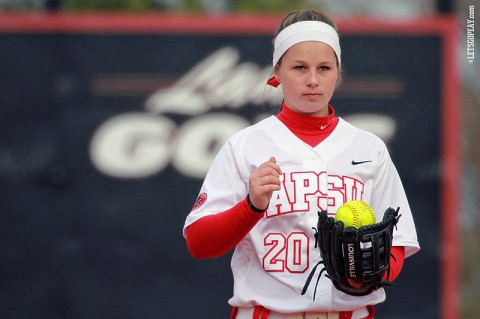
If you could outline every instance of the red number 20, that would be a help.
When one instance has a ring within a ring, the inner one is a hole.
[[[268,272],[283,272],[287,271],[291,273],[303,273],[308,269],[309,263],[310,239],[306,234],[299,232],[293,232],[287,237],[280,233],[271,233],[266,236],[264,240],[264,245],[271,248],[268,250],[263,259],[263,267]]]

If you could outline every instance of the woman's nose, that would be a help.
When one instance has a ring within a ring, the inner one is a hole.
[[[307,76],[307,86],[318,86],[319,84],[318,74],[315,72],[309,72]]]

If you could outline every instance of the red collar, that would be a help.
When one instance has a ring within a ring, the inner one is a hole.
[[[302,114],[293,111],[284,104],[283,103],[281,112],[276,117],[289,128],[293,132],[308,135],[329,134],[335,127],[338,120],[335,116],[335,111],[333,107],[329,105],[328,107],[329,115],[324,117],[319,117]]]

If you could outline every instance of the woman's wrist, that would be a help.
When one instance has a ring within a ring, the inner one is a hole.
[[[250,197],[251,196],[247,195],[247,201],[250,208],[252,210],[257,213],[262,213],[266,211],[268,207],[268,204],[267,207],[263,209],[259,209],[253,205],[253,204],[250,199]]]

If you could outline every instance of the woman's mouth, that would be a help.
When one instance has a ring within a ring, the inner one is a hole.
[[[303,94],[310,99],[316,99],[322,95],[320,93],[310,92],[308,93]]]

